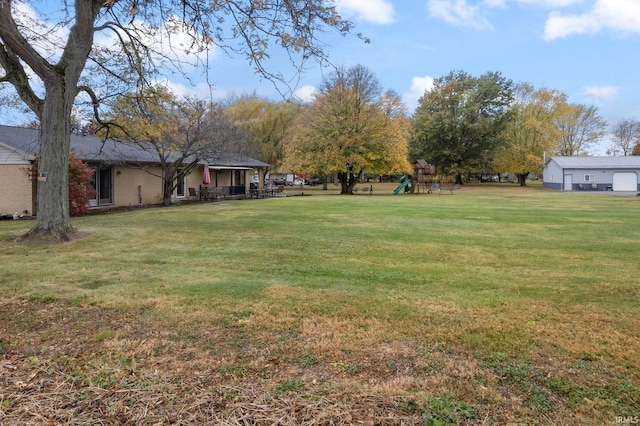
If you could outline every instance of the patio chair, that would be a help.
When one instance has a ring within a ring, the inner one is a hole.
[[[203,187],[201,190],[201,198],[203,201],[207,201],[210,199],[210,195],[209,191],[207,187]]]
[[[188,188],[188,200],[196,200],[198,199],[198,195],[196,189],[194,188]]]

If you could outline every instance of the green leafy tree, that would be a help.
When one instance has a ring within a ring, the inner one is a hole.
[[[461,174],[481,169],[500,141],[499,136],[507,122],[509,117],[508,110],[512,100],[513,82],[492,71],[476,78],[462,71],[456,71],[434,81],[434,87],[419,100],[419,105],[413,117],[413,132],[409,148],[412,159],[423,158],[438,167],[441,173],[455,175],[457,183],[462,184]]]
[[[181,72],[185,56],[176,56],[177,49],[186,49],[191,53],[206,52],[214,46],[245,55],[260,75],[274,81],[287,81],[280,73],[269,70],[266,63],[272,46],[279,46],[289,53],[293,63],[301,68],[309,58],[326,59],[326,53],[316,36],[327,27],[344,34],[350,33],[352,26],[337,14],[334,4],[319,0],[296,1],[284,0],[263,1],[253,0],[222,1],[198,0],[68,0],[47,2],[48,22],[35,19],[30,11],[42,10],[38,0],[0,0],[0,84],[10,85],[22,101],[36,116],[40,125],[40,172],[49,175],[47,186],[39,184],[37,220],[25,238],[33,235],[65,240],[73,229],[69,220],[68,191],[68,167],[72,113],[78,94],[85,94],[97,114],[102,100],[118,94],[133,92],[132,87],[144,87],[169,65]],[[100,33],[111,36],[111,42],[97,45],[95,36]],[[192,55],[203,67],[207,67],[206,56]]]
[[[574,104],[564,103],[558,110],[554,120],[556,125],[560,132],[559,138],[555,150],[555,154],[561,156],[571,156],[588,155],[590,150],[596,142],[600,140],[605,133],[607,122],[599,115],[596,107],[579,104]]]
[[[560,107],[566,103],[566,95],[557,91],[546,89],[536,89],[529,84],[523,83],[516,86],[514,100],[510,110],[510,116],[501,135],[503,141],[495,152],[493,162],[496,172],[510,172],[516,175],[521,186],[526,186],[526,180],[530,173],[540,173],[544,158],[544,153],[553,150],[560,136],[560,132],[554,121],[554,117]]]
[[[340,68],[325,79],[319,88],[313,102],[303,108],[294,125],[287,143],[285,166],[296,172],[320,175],[336,174],[341,185],[341,194],[352,194],[354,187],[364,172],[379,174],[403,173],[411,170],[407,160],[407,118],[397,114],[396,105],[401,104],[399,98],[391,93],[383,93],[374,74],[360,64],[348,69]]]
[[[234,124],[246,132],[253,150],[251,154],[270,164],[274,170],[279,170],[284,159],[283,138],[299,111],[301,106],[297,103],[286,101],[276,102],[254,96],[242,96],[229,103],[226,108],[226,112]]]

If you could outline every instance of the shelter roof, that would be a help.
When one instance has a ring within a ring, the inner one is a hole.
[[[414,168],[419,168],[426,169],[429,165],[427,161],[423,159],[418,159],[414,164]]]

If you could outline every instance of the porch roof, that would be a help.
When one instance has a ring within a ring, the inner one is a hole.
[[[208,166],[209,169],[214,170],[250,170],[253,168],[249,167],[245,167],[227,166]]]

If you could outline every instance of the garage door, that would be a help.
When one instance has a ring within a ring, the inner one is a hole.
[[[638,187],[637,183],[638,181],[637,174],[634,172],[621,172],[613,174],[613,183],[612,187],[613,191],[637,191]]]

